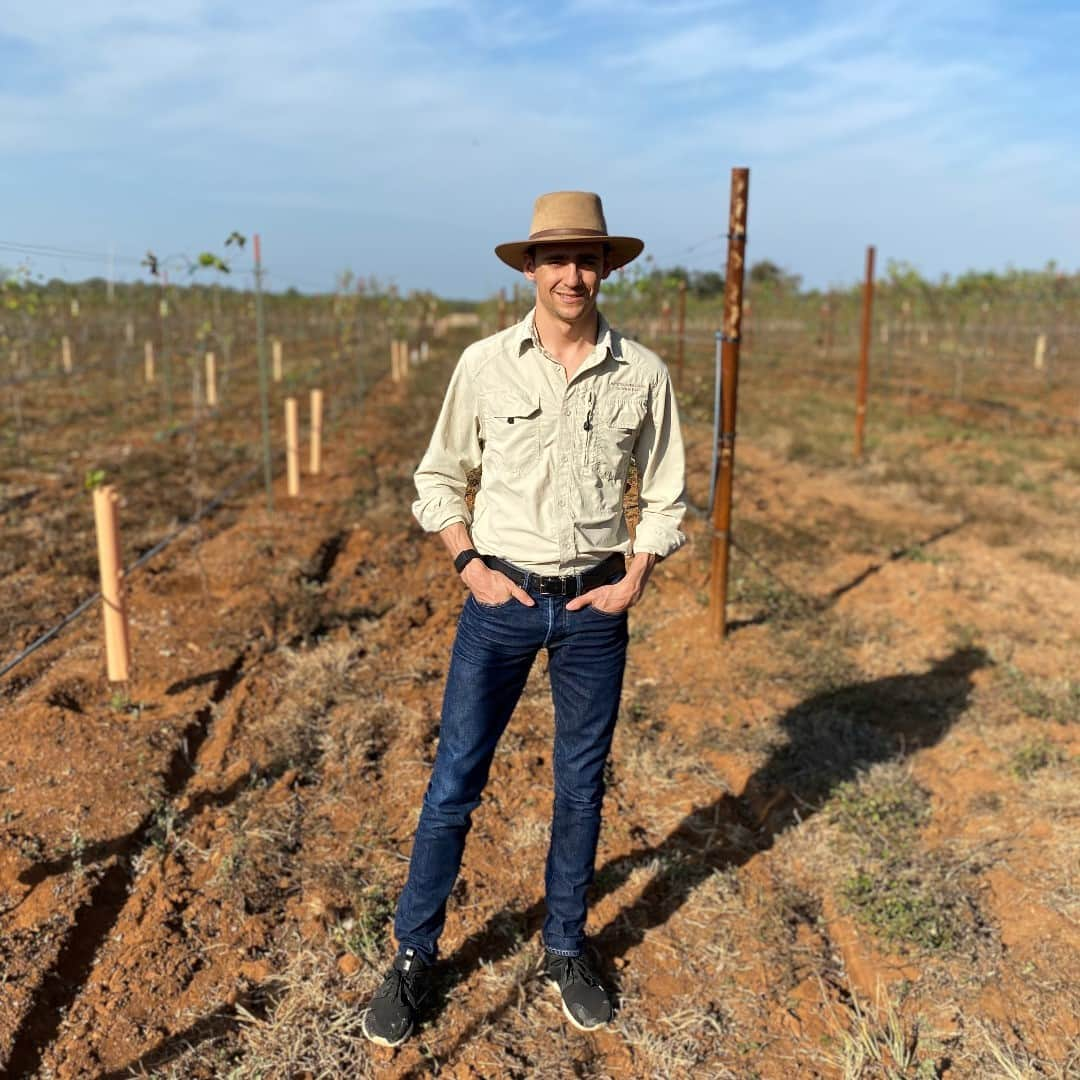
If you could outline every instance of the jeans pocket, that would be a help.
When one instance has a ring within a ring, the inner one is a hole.
[[[502,602],[497,604],[489,604],[479,601],[471,592],[468,597],[479,609],[489,611],[497,611],[507,607],[515,599],[512,595]]]
[[[614,620],[627,617],[629,608],[620,612],[614,613],[604,611],[590,604],[585,610],[592,612],[607,619]],[[624,579],[626,575],[626,570],[620,570],[605,584],[610,585],[616,584]]]
[[[606,619],[616,620],[626,618],[628,614],[629,609],[625,609],[619,612],[606,612],[592,605],[588,605],[587,610]]]

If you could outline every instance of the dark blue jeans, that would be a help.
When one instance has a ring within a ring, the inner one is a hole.
[[[410,945],[431,962],[437,954],[437,944],[444,925],[447,899],[457,878],[472,813],[479,804],[496,746],[518,701],[538,650],[547,647],[555,718],[553,763],[554,807],[545,878],[546,919],[542,930],[545,946],[564,955],[579,955],[583,950],[587,890],[592,882],[604,791],[603,775],[619,707],[628,636],[626,614],[607,615],[591,607],[566,612],[567,597],[542,596],[526,584],[537,605],[530,608],[513,599],[500,606],[481,605],[470,594],[460,616],[445,691],[437,752],[414,841],[408,879],[396,909],[395,933],[400,949]]]

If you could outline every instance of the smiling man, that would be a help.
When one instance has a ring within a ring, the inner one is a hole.
[[[561,995],[564,1013],[579,1030],[597,1029],[612,1018],[612,998],[585,954],[586,895],[593,878],[604,790],[603,775],[618,713],[628,639],[627,612],[640,600],[655,562],[681,547],[684,506],[684,457],[675,401],[667,370],[658,356],[612,329],[596,307],[602,280],[642,252],[642,240],[608,234],[599,196],[586,192],[556,192],[537,199],[529,239],[496,246],[496,255],[535,285],[536,306],[521,323],[466,348],[451,379],[429,446],[417,470],[414,514],[425,531],[439,534],[468,593],[460,618],[445,689],[436,758],[417,827],[407,880],[394,921],[399,953],[363,1018],[364,1035],[380,1045],[397,1046],[411,1034],[418,1020],[473,813],[479,804],[494,753],[540,649],[546,647],[555,715],[553,761],[554,808],[545,876],[544,971]],[[632,459],[638,472],[640,517],[632,541],[622,505]],[[480,465],[483,474],[471,513],[466,500],[467,474]]]

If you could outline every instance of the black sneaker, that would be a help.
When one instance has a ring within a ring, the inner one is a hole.
[[[584,956],[568,957],[545,951],[545,970],[547,978],[560,990],[564,1013],[574,1026],[583,1031],[591,1031],[602,1027],[611,1021],[613,1013],[612,998]]]
[[[396,1047],[405,1041],[412,1033],[418,1018],[419,1007],[430,989],[427,978],[429,966],[413,948],[407,948],[397,957],[362,1018],[362,1030],[367,1039],[381,1046]]]

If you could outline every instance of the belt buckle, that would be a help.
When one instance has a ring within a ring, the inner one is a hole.
[[[538,590],[540,595],[551,596],[561,596],[566,594],[566,579],[554,576],[544,577],[538,577]]]

